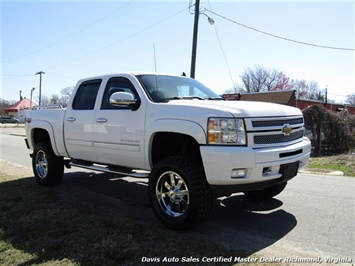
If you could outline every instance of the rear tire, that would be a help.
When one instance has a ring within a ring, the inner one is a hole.
[[[244,192],[245,195],[253,199],[260,200],[265,200],[270,199],[279,194],[284,190],[287,184],[287,182],[274,186],[270,187],[259,190]]]
[[[186,158],[181,156],[172,156],[163,159],[156,164],[151,173],[149,179],[149,198],[155,214],[162,223],[169,228],[176,230],[183,230],[202,223],[206,218],[211,210],[213,199],[210,189],[205,177],[203,169],[198,162],[190,158]]]
[[[32,159],[32,166],[35,178],[38,183],[43,186],[53,186],[58,184],[62,180],[64,172],[64,162],[63,157],[56,156],[54,153],[50,143],[48,142],[41,142],[36,144],[33,154]]]

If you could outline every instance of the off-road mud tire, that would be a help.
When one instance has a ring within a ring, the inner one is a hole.
[[[182,156],[172,156],[163,159],[157,163],[151,172],[149,179],[149,198],[155,214],[162,223],[169,228],[176,230],[184,230],[202,223],[207,217],[211,210],[213,199],[209,186],[206,180],[203,168],[201,164],[192,158],[186,158]]]

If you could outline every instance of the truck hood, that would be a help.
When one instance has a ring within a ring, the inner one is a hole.
[[[217,110],[221,112],[225,112],[229,113],[235,117],[260,117],[283,116],[289,116],[302,115],[301,111],[297,108],[284,105],[263,102],[243,101],[230,101],[208,100],[172,100],[167,104],[177,106],[191,107],[191,109],[199,108],[203,108],[211,110]]]

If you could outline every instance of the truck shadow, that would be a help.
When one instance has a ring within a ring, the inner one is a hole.
[[[160,242],[159,246],[170,244],[172,238],[164,238],[167,234],[175,236],[178,242],[181,237],[181,246],[186,245],[186,238],[202,239],[207,243],[217,243],[223,246],[235,256],[247,257],[275,243],[289,233],[297,224],[296,217],[281,208],[283,203],[275,198],[263,203],[250,200],[241,194],[236,194],[231,197],[216,199],[209,220],[201,226],[185,232],[174,232],[162,226],[154,216],[149,204],[147,193],[147,184],[145,180],[122,179],[116,176],[99,173],[76,172],[66,173],[61,184],[53,188],[44,188],[37,185],[33,177],[24,178],[0,183],[0,233],[0,237],[17,249],[36,256],[18,265],[30,265],[50,260],[59,260],[68,259],[81,264],[102,265],[102,258],[106,265],[116,265],[122,262],[122,256],[117,253],[107,254],[101,250],[102,254],[101,260],[96,261],[91,254],[98,254],[98,246],[104,245],[108,234],[117,236],[114,241],[121,242],[120,234],[128,234],[132,236],[136,246],[143,248],[135,251],[134,255],[129,255],[134,251],[130,251],[124,257],[131,256],[132,262],[126,265],[139,265],[141,256],[149,256],[151,251],[156,257],[159,250],[155,246],[155,242]],[[159,241],[151,242],[141,235],[159,236]],[[122,225],[121,220],[126,222],[133,221],[138,223],[138,227]],[[210,256],[213,254],[203,254],[209,250],[199,250],[193,250],[202,256]],[[163,250],[161,256],[175,255]],[[189,250],[180,253],[190,257]],[[219,253],[213,256],[228,256]],[[99,231],[100,226],[106,227]]]

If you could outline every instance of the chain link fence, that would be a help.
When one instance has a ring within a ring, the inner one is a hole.
[[[306,135],[312,142],[312,156],[328,155],[346,153],[355,150],[355,115],[350,115],[346,109],[336,113],[330,111],[324,108],[323,105],[312,105],[303,110],[303,114],[305,119]]]

